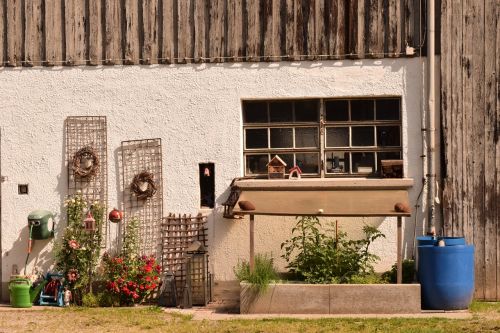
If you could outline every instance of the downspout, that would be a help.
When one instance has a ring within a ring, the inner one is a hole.
[[[428,224],[429,232],[435,232],[435,207],[436,183],[437,179],[436,174],[435,141],[435,135],[436,131],[435,126],[435,0],[429,0],[427,11],[428,12],[427,19],[428,49],[427,47],[428,67],[428,125],[427,129],[428,149],[428,172],[427,177],[428,193]]]

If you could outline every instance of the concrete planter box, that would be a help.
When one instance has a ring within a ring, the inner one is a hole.
[[[265,292],[257,295],[248,283],[240,283],[240,313],[245,314],[376,314],[419,313],[421,308],[420,284],[364,284],[360,285],[354,284],[328,284],[324,285],[302,284],[271,284]]]

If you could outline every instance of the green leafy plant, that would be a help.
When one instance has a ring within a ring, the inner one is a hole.
[[[415,265],[415,261],[410,259],[405,259],[402,263],[402,282],[406,284],[413,283],[415,276],[416,272]],[[383,279],[390,283],[396,283],[397,279],[397,263],[392,265],[391,270],[383,273],[382,276]]]
[[[248,261],[243,260],[239,262],[233,269],[234,272],[237,278],[240,282],[247,282],[251,284],[254,289],[258,292],[262,292],[266,290],[270,282],[274,281],[278,279],[278,274],[274,266],[272,257],[268,256],[264,254],[256,254],[255,259],[254,271],[250,271],[250,266]]]
[[[82,298],[82,305],[85,307],[99,307],[99,302],[97,296],[92,293],[86,293],[88,294],[84,294]]]
[[[56,268],[65,275],[66,283],[70,288],[72,292],[74,301],[78,304],[81,304],[83,295],[92,292],[92,283],[96,270],[99,259],[102,240],[102,228],[104,221],[105,206],[99,202],[95,202],[90,204],[84,200],[80,192],[69,198],[64,202],[67,208],[67,224],[63,236],[55,245],[54,251],[55,255]],[[90,232],[85,230],[83,224],[84,216],[89,210],[96,222],[96,231]]]
[[[369,252],[369,245],[378,238],[385,237],[377,228],[367,225],[363,226],[364,238],[357,240],[348,239],[345,232],[334,230],[321,231],[322,227],[318,218],[313,216],[304,216],[299,218],[295,226],[292,230],[292,237],[280,245],[284,252],[282,256],[288,263],[287,267],[296,278],[311,283],[349,283],[354,276],[366,276],[374,273],[373,265],[379,258]]]
[[[125,229],[125,233],[122,247],[121,252],[121,256],[126,260],[132,260],[138,256],[139,252],[139,219],[136,217],[132,217],[128,222]]]

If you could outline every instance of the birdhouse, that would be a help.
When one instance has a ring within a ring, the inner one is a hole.
[[[287,165],[278,155],[275,155],[267,165],[268,169],[268,178],[271,179],[281,179],[285,178],[285,169]]]
[[[302,170],[297,166],[295,166],[289,170],[289,179],[301,179]]]
[[[85,231],[88,232],[94,232],[96,229],[96,222],[92,215],[91,211],[89,210],[86,217],[83,222],[84,222],[83,225]]]

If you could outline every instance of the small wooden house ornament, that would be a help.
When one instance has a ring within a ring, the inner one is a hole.
[[[267,165],[268,169],[268,178],[271,179],[281,179],[285,178],[285,169],[287,165],[278,155],[275,155]]]
[[[293,179],[298,180],[296,179],[301,179],[302,170],[297,166],[295,166],[289,170],[289,179]]]

